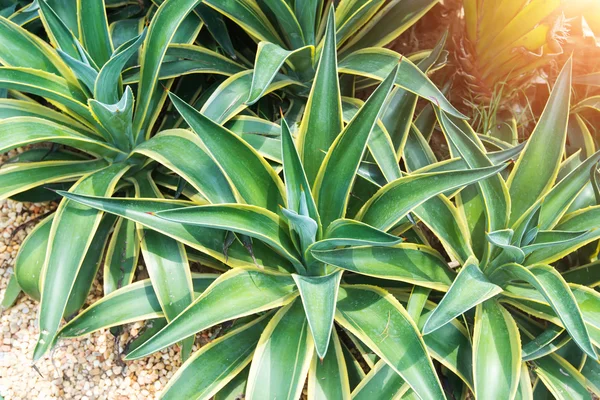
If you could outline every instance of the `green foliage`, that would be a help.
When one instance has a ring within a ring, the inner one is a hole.
[[[306,383],[309,399],[467,398],[531,398],[545,389],[558,398],[590,398],[589,391],[600,396],[596,347],[600,343],[598,250],[600,218],[597,164],[600,157],[589,129],[588,113],[598,107],[592,95],[571,107],[571,60],[563,67],[545,109],[526,143],[478,134],[427,76],[445,65],[445,34],[435,48],[408,58],[382,47],[414,23],[435,1],[342,1],[335,7],[327,0],[168,0],[152,3],[99,0],[66,9],[61,1],[42,0],[22,7],[8,6],[0,19],[0,89],[0,150],[6,151],[39,143],[52,143],[51,149],[33,147],[0,168],[0,195],[29,202],[51,187],[50,199],[60,199],[57,211],[43,220],[23,243],[2,307],[11,306],[20,290],[40,302],[39,338],[33,357],[40,360],[58,341],[109,328],[116,335],[123,324],[145,320],[154,327],[130,348],[125,359],[137,359],[179,343],[185,362],[162,393],[162,398],[231,398],[243,392],[248,399],[299,398]],[[102,263],[105,296],[85,310],[80,310]],[[224,334],[191,355],[194,334],[221,324]],[[431,137],[436,127],[451,156],[440,160]],[[139,261],[145,263],[150,279],[135,280]],[[215,273],[192,273],[191,261],[199,262]],[[373,88],[366,102],[355,96],[364,88]],[[418,96],[428,104],[416,114]]]

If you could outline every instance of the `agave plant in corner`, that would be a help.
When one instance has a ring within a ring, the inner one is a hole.
[[[226,263],[233,268],[216,279],[190,306],[158,332],[126,356],[130,359],[146,356],[214,325],[235,321],[226,334],[200,350],[187,361],[162,394],[163,398],[219,398],[242,384],[248,398],[299,398],[308,375],[309,398],[349,398],[352,389],[366,397],[376,381],[390,375],[405,393],[410,390],[422,398],[435,399],[445,397],[431,357],[459,375],[469,376],[468,365],[458,365],[456,357],[445,357],[457,343],[464,352],[471,348],[460,322],[423,339],[415,323],[398,299],[376,286],[361,284],[370,281],[396,280],[400,286],[447,291],[455,276],[442,255],[427,244],[407,243],[389,231],[412,226],[410,212],[439,195],[497,175],[507,166],[501,163],[480,168],[402,175],[391,140],[379,120],[400,69],[399,63],[348,123],[344,124],[339,82],[328,91],[324,87],[338,81],[336,63],[330,56],[336,46],[325,46],[321,59],[298,134],[295,139],[284,118],[281,122],[280,148],[284,181],[257,151],[236,134],[214,122],[174,95],[170,99],[193,131],[162,132],[155,138],[169,139],[187,160],[196,160],[195,154],[206,149],[220,168],[213,175],[202,173],[197,164],[182,167],[163,161],[205,196],[220,192],[223,197],[209,205],[195,206],[182,201],[96,197],[61,191],[66,198],[97,209],[128,218],[217,258],[227,251]],[[110,310],[131,300],[131,291],[124,287],[121,292],[94,305],[64,326],[58,337],[70,337],[133,320],[157,316],[157,307],[129,309],[117,315]],[[390,181],[365,200],[357,214],[348,211],[351,192],[372,136],[376,131],[383,136],[388,163],[382,165]],[[369,363],[381,360],[368,380],[344,341],[349,338],[377,355]],[[346,248],[361,253],[363,259],[340,267],[329,260]],[[243,260],[228,251],[228,244],[252,243],[254,260]],[[305,166],[317,167],[317,174],[310,179]],[[143,302],[156,303],[154,294],[149,292]],[[311,149],[326,149],[324,157]],[[442,201],[442,207],[453,207]]]
[[[10,20],[0,16],[0,87],[8,91],[8,98],[0,98],[0,151],[4,152],[23,146],[51,143],[51,148],[31,148],[11,159],[0,169],[0,197],[25,201],[43,201],[61,198],[47,189],[61,189],[89,195],[125,195],[160,198],[178,192],[178,178],[156,169],[160,165],[153,161],[167,156],[159,145],[141,147],[161,125],[169,124],[169,116],[159,113],[168,96],[164,90],[157,90],[158,78],[139,87],[148,102],[134,101],[133,88],[122,85],[122,70],[131,63],[140,64],[140,49],[146,38],[144,23],[150,16],[131,19],[124,25],[117,12],[109,13],[103,0],[82,2],[60,14],[44,0],[37,2],[35,14],[41,21],[51,44],[47,43]],[[169,319],[192,301],[193,295],[187,255],[183,245],[151,232],[146,232],[131,221],[102,214],[69,201],[61,201],[56,212],[43,220],[25,241],[16,260],[10,295],[13,300],[21,288],[32,298],[40,301],[40,337],[34,356],[36,361],[51,347],[63,317],[70,318],[77,313],[85,301],[100,265],[104,258],[104,292],[108,294],[132,282],[140,252],[149,268],[151,279]],[[185,48],[196,39],[202,23],[195,13],[182,20],[170,41]],[[202,88],[193,78],[182,78],[176,82],[172,79],[162,80],[162,85],[183,96]],[[224,67],[242,68],[214,52],[200,49],[205,59],[212,57]],[[193,189],[181,188],[185,197],[200,204],[207,201]],[[169,267],[174,269],[170,280],[162,280],[162,273]],[[182,354],[188,353],[192,342],[187,340],[188,347]]]
[[[571,61],[563,68],[540,120],[509,174],[504,177],[498,175],[462,190],[456,200],[471,238],[473,253],[460,270],[446,294],[429,296],[438,305],[422,320],[425,339],[458,317],[473,325],[472,390],[477,398],[531,398],[549,395],[559,398],[591,398],[589,391],[598,394],[598,382],[595,374],[599,367],[596,350],[599,343],[597,311],[600,306],[600,295],[590,287],[597,286],[595,256],[585,246],[598,241],[597,198],[583,189],[591,182],[595,185],[600,151],[579,160],[579,152],[568,158],[564,156],[570,110],[571,80]],[[491,165],[491,155],[467,123],[438,112],[438,120],[454,157],[459,157],[472,169]],[[331,259],[332,264],[344,266],[344,262]],[[489,370],[502,371],[500,379]],[[530,372],[537,378],[532,386]]]

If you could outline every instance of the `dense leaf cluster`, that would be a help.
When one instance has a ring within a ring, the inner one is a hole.
[[[427,75],[446,66],[445,36],[435,48],[404,56],[384,47],[428,11],[436,1],[288,0],[157,0],[153,2],[100,0],[14,2],[5,0],[0,15],[0,152],[33,145],[0,167],[0,195],[23,201],[60,200],[56,212],[39,223],[20,248],[6,304],[21,290],[39,302],[39,337],[33,358],[39,361],[58,341],[109,328],[117,336],[121,325],[146,320],[147,331],[128,346],[126,359],[141,358],[178,343],[185,362],[162,393],[162,398],[232,399],[244,392],[248,399],[298,399],[307,384],[309,399],[434,399],[475,397],[479,399],[588,398],[600,392],[596,346],[600,345],[599,265],[600,214],[597,164],[600,159],[582,112],[598,102],[593,96],[571,107],[571,60],[564,66],[533,132],[524,144],[474,131],[467,118],[452,106]],[[82,311],[82,306],[101,265],[105,297]],[[195,333],[217,326],[222,330],[218,338],[191,355]],[[434,132],[446,141],[450,157],[440,160],[430,140]],[[136,280],[136,267],[143,260],[150,279]],[[192,261],[213,272],[192,273]],[[427,104],[416,114],[419,97]],[[358,94],[371,93],[364,102]]]

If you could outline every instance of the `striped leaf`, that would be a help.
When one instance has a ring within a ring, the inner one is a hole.
[[[160,399],[210,399],[240,372],[250,361],[261,336],[271,319],[272,314],[267,314],[233,330],[204,346],[189,359],[176,373],[161,393]]]
[[[308,378],[308,398],[318,400],[337,399],[350,400],[350,391],[349,380],[340,339],[334,329],[332,332],[331,345],[322,361],[315,355],[310,366]]]
[[[381,188],[362,208],[357,215],[357,219],[385,231],[389,230],[409,212],[430,198],[453,189],[459,188],[496,174],[505,168],[505,164],[498,167],[488,167],[461,171],[415,174],[398,179]]]
[[[336,219],[344,217],[351,189],[359,166],[367,145],[368,139],[376,123],[383,104],[389,93],[397,71],[395,68],[383,83],[377,89],[335,140],[327,153],[316,178],[313,190],[323,226],[326,227]]]
[[[300,397],[312,358],[314,347],[313,341],[309,331],[308,322],[302,306],[300,299],[296,299],[275,314],[265,329],[260,338],[251,364],[245,396],[248,400],[273,398],[292,400]]]
[[[160,218],[186,226],[191,225],[220,229],[246,235],[262,241],[269,245],[292,262],[299,272],[305,272],[297,252],[289,235],[283,220],[275,214],[258,207],[239,204],[224,204],[181,208],[157,212],[156,215]]]
[[[552,307],[563,323],[568,332],[581,349],[595,359],[598,358],[592,344],[583,317],[575,299],[568,285],[557,271],[553,267],[545,265],[535,265],[529,268],[525,268],[516,264],[507,264],[496,271],[490,278],[493,281],[503,284],[508,281],[513,280],[523,280],[534,286]]]
[[[567,128],[570,99],[571,79],[571,59],[564,66],[541,116],[536,126],[509,177],[508,183],[511,200],[511,214],[510,223],[514,224],[533,204],[551,188],[555,181],[564,150]]]
[[[81,42],[94,61],[98,66],[102,66],[109,60],[113,50],[112,44],[110,36],[106,12],[105,0],[77,0],[77,10],[79,31]]]
[[[176,173],[183,178],[205,198],[212,203],[236,203],[236,198],[226,176],[206,150],[198,136],[188,130],[178,129],[174,129],[161,132],[155,136],[136,147],[134,151],[159,162]],[[188,163],[191,159],[196,161],[192,164]]]
[[[338,80],[337,57],[334,28],[335,24],[334,12],[331,8],[327,20],[327,27],[324,42],[313,83],[299,130],[298,145],[308,180],[312,188],[326,153],[343,128],[342,117],[342,110],[340,96],[340,89]]]
[[[462,268],[446,294],[444,296],[437,307],[430,315],[423,328],[423,334],[427,335],[432,332],[481,303],[495,296],[500,293],[502,289],[488,280],[478,267],[476,258],[470,257]]]
[[[399,66],[395,84],[430,101],[449,114],[459,118],[465,118],[465,116],[455,109],[439,90],[419,68],[406,58],[391,50],[379,48],[366,48],[354,52],[343,58],[339,64],[339,72],[349,74],[361,76],[377,80],[384,80],[395,66]]]
[[[285,197],[283,185],[280,179],[272,168],[259,154],[236,135],[206,117],[174,95],[171,95],[171,99],[175,106],[194,131],[200,138],[203,144],[240,195],[247,203],[266,208],[272,211],[276,211],[279,205],[283,205]]]
[[[257,102],[263,95],[283,66],[293,60],[297,59],[309,61],[304,65],[300,64],[299,66],[308,69],[312,68],[312,61],[314,54],[314,47],[310,46],[302,47],[292,51],[285,50],[274,43],[260,42],[256,54],[256,58],[252,80],[252,85],[250,91],[250,96],[246,102],[251,105]],[[283,3],[283,0],[272,0],[270,1]],[[305,71],[300,70],[296,72],[306,74]]]
[[[11,163],[0,168],[0,198],[6,198],[33,188],[50,183],[67,180],[73,180],[87,174],[101,169],[108,164],[103,160],[93,160],[91,161],[48,161],[17,163]]]
[[[136,282],[119,289],[97,301],[63,327],[59,333],[59,337],[78,337],[89,334],[95,331],[125,324],[164,316],[160,303],[149,279]],[[194,292],[197,297],[218,277],[214,274],[192,274],[192,280]]]
[[[329,275],[316,277],[296,275],[292,275],[299,291],[315,346],[316,352],[320,360],[324,359],[327,353],[333,326],[334,316],[339,284],[343,273],[339,271]]]
[[[515,322],[508,312],[493,299],[489,299],[476,307],[475,323],[473,337],[474,390],[476,398],[485,399],[511,399],[515,397],[520,382],[521,354],[521,345],[519,333]],[[489,374],[491,370],[498,371],[498,374]]]
[[[140,358],[173,344],[193,334],[222,322],[282,306],[297,296],[293,279],[288,274],[278,274],[255,269],[236,268],[222,275],[198,298],[183,312],[157,334],[134,351],[127,355],[127,359],[133,359]]]
[[[417,327],[397,300],[381,289],[373,287],[358,286],[341,286],[339,295],[335,321],[358,337],[372,350],[392,367],[411,387],[421,398],[430,399],[445,399],[443,391]]]
[[[170,222],[153,214],[159,211],[175,209],[192,206],[191,202],[156,199],[135,199],[105,198],[85,196],[72,193],[59,191],[60,195],[97,209],[130,219],[152,229],[171,237],[220,261],[232,266],[253,266],[257,264],[262,267],[273,270],[293,271],[292,265],[284,258],[259,241],[253,243],[253,257],[240,243],[235,242],[228,248],[228,258],[223,253],[223,249],[225,237],[222,230],[207,228],[195,225],[186,225]]]
[[[389,247],[365,246],[311,252],[315,258],[325,263],[361,274],[391,280],[395,280],[443,291],[447,291],[453,281],[453,275],[440,255],[434,250],[426,246],[413,244],[401,244]]]
[[[48,250],[41,275],[42,289],[39,320],[40,335],[34,351],[33,359],[37,360],[43,356],[53,343],[76,278],[91,242],[100,222],[101,213],[73,201],[65,200],[59,205],[52,223],[49,239]],[[71,190],[75,193],[95,195],[110,195],[121,177],[130,167],[120,164],[113,165],[84,177],[77,182]],[[53,240],[57,237],[70,237],[72,240]]]

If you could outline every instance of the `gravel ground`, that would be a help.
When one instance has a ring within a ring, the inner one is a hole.
[[[36,318],[38,303],[21,294],[15,305],[0,314],[0,393],[6,400],[77,399],[154,399],[180,365],[178,349],[174,346],[156,355],[141,360],[122,362],[116,350],[114,337],[107,331],[100,331],[86,337],[61,341],[53,353],[36,363],[39,373],[30,365],[38,333]],[[12,263],[22,241],[36,224],[31,224],[13,235],[16,228],[24,223],[52,209],[56,205],[25,203],[19,203],[7,200],[0,202],[0,299],[2,298],[13,270]],[[121,347],[128,339],[135,336],[143,325],[139,324],[128,325],[120,341]],[[87,304],[92,303],[102,296],[102,285],[96,281]]]

